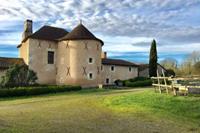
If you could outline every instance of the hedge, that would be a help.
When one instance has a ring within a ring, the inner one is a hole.
[[[79,86],[34,86],[36,87],[32,86],[34,87],[19,87],[13,88],[7,89],[9,88],[0,89],[0,97],[6,97],[23,96],[39,95],[43,94],[54,93],[70,91],[76,91],[81,90],[81,87]]]
[[[149,80],[151,78],[145,77],[135,77],[137,78],[129,79],[130,82],[143,81]]]
[[[146,80],[142,81],[137,81],[133,82],[127,81],[125,82],[125,86],[130,87],[138,87],[151,86],[152,85],[152,81],[150,80]]]

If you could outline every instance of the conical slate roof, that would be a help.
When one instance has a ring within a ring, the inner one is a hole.
[[[103,46],[103,41],[95,37],[83,24],[79,24],[78,26],[74,28],[71,32],[64,36],[65,37],[60,38],[60,40],[96,40],[102,43]]]

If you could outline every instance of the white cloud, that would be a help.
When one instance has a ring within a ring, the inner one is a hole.
[[[4,30],[11,26],[13,27],[16,23],[22,23],[26,18],[32,19],[35,23],[39,22],[42,24],[48,24],[65,28],[71,29],[78,24],[80,19],[82,19],[84,24],[92,31],[98,35],[105,43],[104,49],[111,51],[148,51],[149,49],[148,42],[149,44],[154,37],[158,42],[160,51],[166,51],[172,48],[175,51],[186,51],[198,48],[200,40],[200,25],[196,26],[192,26],[192,20],[188,22],[184,22],[187,18],[188,15],[194,15],[192,12],[192,8],[200,5],[200,0],[164,0],[166,1],[158,0],[125,0],[121,1],[111,0],[60,0],[19,0],[3,0],[0,5],[0,30]],[[21,32],[12,31],[14,32],[2,37],[3,43],[12,44],[16,44],[20,42]],[[185,48],[183,44],[187,44],[192,48],[190,49]],[[179,22],[180,18],[182,21],[181,25]],[[6,42],[9,38],[11,41]],[[17,40],[19,41],[13,41],[11,39]],[[190,12],[187,11],[191,8]]]

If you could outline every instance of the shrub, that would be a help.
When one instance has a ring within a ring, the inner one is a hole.
[[[151,86],[152,85],[152,81],[149,79],[150,80],[141,81],[137,81],[133,82],[127,81],[125,82],[125,86],[130,87],[138,87]]]
[[[114,81],[115,85],[119,86],[123,86],[123,81],[119,79]]]
[[[130,82],[141,81],[149,80],[151,78],[145,77],[135,77],[137,78],[129,79]]]
[[[45,86],[41,86],[25,87],[18,87],[7,89],[9,88],[5,89],[0,89],[0,97],[6,97],[21,96],[25,96],[38,95],[50,93],[54,93],[70,91],[76,91],[81,90],[81,87],[79,86],[47,86],[43,85]]]
[[[176,75],[173,69],[167,69],[167,73],[166,71],[167,74],[165,75],[169,76],[173,76],[174,77]]]
[[[126,82],[130,82],[143,81],[150,80],[150,78],[146,77],[137,77],[130,79],[121,81],[123,86],[126,86]]]
[[[26,86],[35,84],[36,79],[37,81],[37,76],[35,72],[29,69],[27,65],[14,65],[10,67],[7,71],[5,75],[1,79],[0,85],[3,87],[11,87]]]

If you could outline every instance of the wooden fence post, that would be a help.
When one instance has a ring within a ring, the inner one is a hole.
[[[157,69],[157,76],[159,89],[160,95],[162,93],[160,84],[159,73]]]
[[[164,79],[165,86],[167,94],[169,93],[167,84],[164,71],[163,70],[162,68],[162,72]]]

